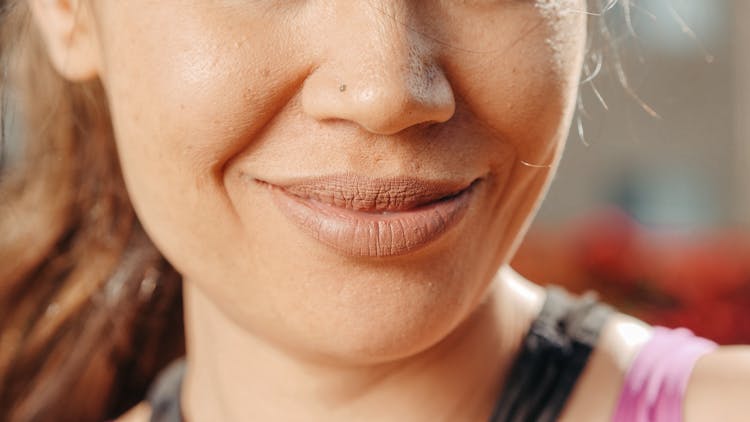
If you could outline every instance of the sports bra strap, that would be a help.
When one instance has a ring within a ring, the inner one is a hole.
[[[489,422],[551,422],[557,420],[584,367],[604,325],[612,311],[609,307],[598,302],[593,294],[587,294],[579,298],[573,298],[561,289],[551,286],[547,291],[547,296],[539,316],[533,323],[522,345],[522,349],[510,370],[504,387]]]

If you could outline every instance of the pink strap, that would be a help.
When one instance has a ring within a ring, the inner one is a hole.
[[[672,329],[661,327],[654,327],[652,337],[641,349],[628,371],[612,422],[683,422],[683,401],[687,388],[690,375],[696,362],[700,357],[716,348],[717,344],[709,340],[695,336],[690,330],[684,328]]]

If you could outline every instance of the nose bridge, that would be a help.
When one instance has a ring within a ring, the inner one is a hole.
[[[453,115],[455,108],[453,93],[450,84],[434,56],[435,52],[430,42],[422,35],[410,28],[410,11],[403,6],[396,6],[407,2],[384,1],[354,2],[346,0],[350,5],[356,3],[358,10],[349,9],[345,16],[337,17],[334,27],[334,36],[321,38],[326,46],[322,63],[306,82],[303,92],[303,106],[308,113],[318,119],[342,119],[351,121],[371,132],[381,134],[392,134],[421,123],[446,121]]]
[[[363,64],[379,70],[383,81],[403,85],[409,82],[419,82],[420,74],[416,72],[423,69],[418,63],[425,64],[430,54],[429,49],[422,37],[410,28],[410,17],[407,9],[393,7],[387,8],[379,8],[377,4],[368,3],[370,7],[370,13],[364,13],[370,25],[367,29],[361,28],[359,34],[361,38],[349,44],[350,48],[359,49],[362,53]],[[356,27],[353,32],[357,33]]]
[[[350,80],[352,99],[370,105],[397,109],[422,102],[428,102],[433,85],[435,72],[428,49],[421,40],[404,25],[389,16],[381,17],[370,32],[370,36],[359,41],[359,45],[350,44],[351,51],[346,56],[339,59],[342,78]]]

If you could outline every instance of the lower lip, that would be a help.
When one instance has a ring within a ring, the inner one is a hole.
[[[268,184],[275,204],[283,214],[297,226],[318,241],[346,255],[360,257],[382,257],[403,255],[424,247],[436,240],[461,221],[465,215],[472,197],[473,185],[453,197],[408,210],[388,213],[369,213],[345,209],[292,195],[277,187]]]

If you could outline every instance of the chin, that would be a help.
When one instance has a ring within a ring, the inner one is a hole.
[[[233,295],[235,306],[224,309],[247,333],[299,358],[328,365],[363,365],[382,364],[417,355],[434,346],[451,334],[476,306],[485,293],[489,280],[483,280],[482,274],[443,258],[441,263],[425,259],[421,267],[412,262],[396,271],[390,266],[361,268],[343,265],[332,271],[320,273],[314,278],[304,268],[275,286],[275,292],[262,294],[266,308],[257,308],[238,301],[240,297],[251,297],[252,291],[237,292]],[[220,298],[218,303],[227,303],[226,298]],[[277,308],[284,312],[273,312]]]
[[[389,363],[415,356],[433,347],[448,336],[463,318],[463,310],[458,307],[452,309],[444,307],[431,310],[425,309],[403,312],[396,314],[372,308],[356,314],[339,314],[334,319],[345,322],[331,325],[321,320],[322,326],[310,328],[310,332],[317,333],[313,336],[293,336],[298,343],[301,339],[305,344],[298,344],[295,348],[297,352],[319,363],[340,366],[363,366]],[[405,303],[404,306],[413,305]]]

